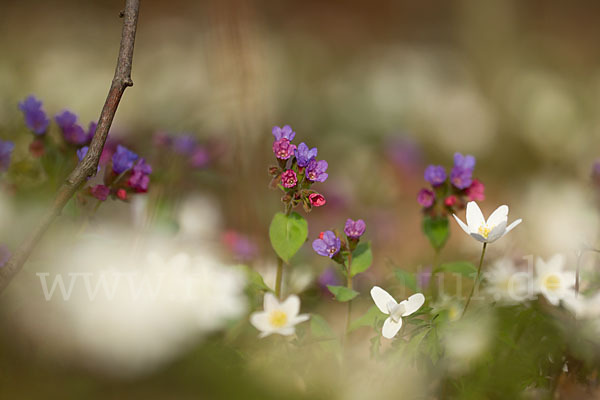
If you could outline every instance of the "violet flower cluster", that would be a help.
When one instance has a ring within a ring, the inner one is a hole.
[[[328,257],[341,264],[344,265],[350,253],[355,249],[366,229],[366,223],[361,219],[355,220],[347,219],[344,229],[345,238],[338,233],[330,230],[320,233],[319,238],[314,240],[312,244],[313,250],[319,255]]]
[[[159,132],[154,137],[154,142],[156,146],[169,149],[179,156],[185,157],[191,167],[199,169],[207,167],[212,162],[212,156],[208,146],[201,144],[195,136],[189,133],[178,135],[173,135],[163,132]]]
[[[103,183],[89,188],[89,194],[101,201],[105,201],[110,196],[124,201],[128,199],[128,193],[144,193],[148,191],[152,169],[150,165],[146,162],[144,158],[140,158],[136,153],[121,145],[117,145],[110,162],[110,171],[104,175]],[[76,151],[80,162],[87,153],[89,147],[85,146]]]
[[[420,190],[417,196],[417,201],[423,208],[425,213],[434,216],[445,216],[453,213],[465,207],[468,201],[479,201],[484,200],[485,196],[484,192],[485,188],[483,183],[477,179],[473,178],[473,174],[476,161],[472,155],[463,155],[460,153],[454,153],[454,164],[449,176],[444,167],[439,165],[430,165],[425,169],[424,176],[425,180],[431,185],[431,189],[424,188]]]
[[[18,103],[18,108],[23,114],[25,125],[36,136],[29,148],[32,155],[36,157],[40,157],[45,153],[46,139],[50,126],[50,119],[43,108],[42,100],[37,99],[35,96],[31,95],[25,99]],[[77,147],[87,145],[91,142],[97,126],[95,120],[89,123],[87,129],[78,123],[78,116],[69,110],[64,110],[54,116],[54,120],[60,131],[62,140],[68,145]]]
[[[323,195],[312,189],[312,185],[316,182],[324,182],[328,177],[327,169],[329,164],[324,160],[317,160],[318,148],[310,148],[303,142],[297,146],[291,142],[296,134],[288,124],[282,127],[273,126],[272,133],[275,139],[272,148],[279,165],[269,167],[269,172],[272,177],[271,187],[279,187],[285,193],[281,200],[286,206],[295,207],[301,203],[306,212],[310,212],[313,207],[325,206],[326,200]]]

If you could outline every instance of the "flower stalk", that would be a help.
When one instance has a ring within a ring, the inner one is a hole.
[[[470,303],[472,297],[474,293],[476,286],[478,285],[481,274],[481,271],[484,257],[487,245],[487,242],[484,242],[482,247],[482,251],[479,263],[476,277],[472,288],[465,304],[462,315],[464,316]]]

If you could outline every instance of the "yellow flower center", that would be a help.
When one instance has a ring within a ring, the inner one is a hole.
[[[270,323],[273,327],[280,328],[286,325],[288,318],[285,312],[284,312],[280,310],[275,310],[270,313],[269,317],[269,321]]]
[[[490,232],[491,232],[492,228],[490,228],[486,226],[480,226],[478,230],[478,233],[483,236],[483,237],[487,239]]]
[[[556,275],[549,275],[544,279],[543,283],[546,288],[551,291],[554,291],[560,288],[560,278]]]

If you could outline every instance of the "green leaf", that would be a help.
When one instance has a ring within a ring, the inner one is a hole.
[[[458,262],[445,263],[440,265],[436,270],[436,272],[443,272],[456,273],[462,275],[466,277],[473,278],[476,276],[477,270],[475,266],[471,263],[466,261],[456,261]]]
[[[280,212],[274,216],[269,229],[269,235],[272,246],[275,251],[280,258],[287,262],[296,254],[306,240],[308,235],[308,225],[306,220],[296,212],[292,212],[289,216]]]
[[[349,301],[358,296],[359,292],[344,286],[327,285],[327,287],[332,294],[334,295],[336,300],[340,302],[345,302]]]
[[[272,289],[268,287],[264,281],[262,276],[255,270],[245,265],[240,266],[245,272],[247,276],[248,282],[248,286],[258,291],[272,291]]]
[[[401,269],[396,269],[395,271],[395,275],[399,282],[403,284],[406,287],[416,292],[417,290],[417,286],[416,277],[414,273],[412,273],[405,271]]]
[[[361,327],[370,326],[374,326],[376,321],[381,318],[385,316],[376,306],[372,306],[364,315],[355,320],[350,324],[348,332],[351,332]]]
[[[365,243],[360,243],[352,253],[351,274],[352,277],[367,270],[371,266],[373,258],[371,248],[371,242]]]
[[[449,222],[447,217],[435,217],[425,216],[423,220],[423,230],[425,234],[428,238],[431,244],[436,250],[440,250],[445,244],[449,236]]]
[[[319,342],[321,348],[326,351],[330,351],[335,353],[341,351],[341,347],[333,331],[325,319],[321,316],[317,314],[311,314],[310,325],[311,332],[313,337],[320,339],[325,339]]]

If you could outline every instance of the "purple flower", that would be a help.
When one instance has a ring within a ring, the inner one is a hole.
[[[341,242],[340,238],[336,237],[335,233],[331,231],[325,231],[319,239],[314,240],[312,246],[316,253],[322,256],[330,257],[331,258],[336,255],[339,251],[341,246]]]
[[[328,167],[328,163],[324,160],[317,161],[314,159],[308,163],[305,173],[307,179],[314,182],[318,181],[319,182],[324,182],[328,178],[328,174],[325,172]]]
[[[14,143],[10,141],[4,141],[0,140],[0,172],[6,171],[10,165],[12,152],[14,149]]]
[[[323,272],[318,278],[318,284],[320,288],[328,293],[327,285],[331,285],[336,286],[341,284],[341,281],[339,277],[335,268],[330,267],[323,271]]]
[[[192,167],[197,168],[204,168],[209,164],[210,160],[210,153],[205,147],[201,146],[197,146],[193,152],[190,158],[190,163]]]
[[[86,144],[89,140],[88,134],[77,122],[77,116],[73,113],[65,109],[63,112],[55,116],[55,121],[59,126],[62,132],[65,141],[71,144],[77,145],[81,145]]]
[[[295,156],[297,160],[297,165],[300,167],[306,167],[310,161],[316,158],[317,154],[317,147],[311,149],[303,142],[298,145],[298,147],[295,151]]]
[[[414,173],[419,169],[422,164],[422,154],[420,146],[415,142],[408,138],[398,138],[386,143],[386,147],[387,155],[394,164],[408,173]]]
[[[78,149],[76,153],[78,157],[79,161],[80,161],[84,158],[87,153],[89,149],[89,147],[88,146],[84,146],[79,149]]]
[[[418,203],[423,206],[423,207],[428,208],[432,206],[435,200],[435,196],[433,192],[427,189],[421,189],[418,194],[417,199]]]
[[[295,132],[293,132],[291,127],[289,125],[285,125],[283,128],[277,127],[279,126],[274,126],[272,129],[272,133],[274,136],[276,141],[279,141],[284,138],[289,140],[291,142],[295,136]]]
[[[282,174],[281,179],[281,181],[282,185],[286,188],[291,188],[297,185],[297,177],[296,173],[292,170],[287,170]]]
[[[177,153],[181,154],[188,155],[192,154],[195,149],[197,144],[197,140],[192,134],[186,134],[181,136],[176,137],[173,142],[173,150]]]
[[[91,194],[97,199],[101,201],[105,201],[110,193],[110,189],[107,186],[103,185],[96,185],[90,189]]]
[[[10,258],[11,254],[7,246],[3,244],[0,244],[0,267],[2,267],[7,263]]]
[[[354,221],[348,218],[345,224],[344,232],[348,238],[353,239],[357,239],[364,234],[366,227],[365,222],[361,219]]]
[[[118,174],[119,174],[133,167],[134,162],[138,159],[138,155],[121,145],[118,145],[116,151],[112,157],[113,167],[113,171]]]
[[[592,172],[591,176],[593,181],[597,183],[600,183],[600,160],[596,160],[598,161],[595,161],[592,167]]]
[[[432,267],[428,266],[419,271],[416,276],[418,287],[422,290],[427,289],[429,285],[432,275]]]
[[[50,122],[46,114],[42,108],[42,102],[33,96],[29,96],[23,101],[18,104],[19,109],[23,112],[26,125],[33,132],[38,135],[41,135],[45,133],[48,127]]]
[[[446,172],[443,166],[429,165],[425,170],[424,176],[425,180],[433,186],[438,186],[444,183],[446,179]]]
[[[289,139],[285,138],[281,138],[283,139],[278,140],[273,143],[273,151],[278,159],[286,160],[290,158],[294,153],[296,149],[296,146],[290,143]]]
[[[456,188],[460,189],[464,189],[470,186],[472,182],[472,175],[475,165],[475,159],[472,155],[468,155],[464,156],[459,153],[454,153],[454,165],[450,175],[450,181]]]
[[[88,143],[93,137],[97,128],[97,122],[93,121],[91,121],[88,127],[87,138]]]
[[[222,236],[222,240],[230,252],[232,252],[236,258],[240,260],[245,261],[253,259],[256,255],[258,251],[256,244],[247,236],[243,234],[231,230],[225,232]]]
[[[151,174],[152,170],[151,166],[145,162],[145,161],[142,157],[133,167],[132,174],[128,181],[128,185],[138,193],[142,193],[147,192],[149,183],[150,181],[149,174]]]

